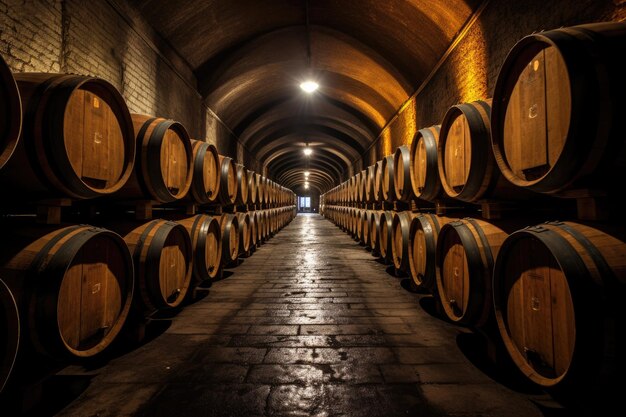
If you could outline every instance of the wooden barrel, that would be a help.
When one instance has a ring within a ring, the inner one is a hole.
[[[268,205],[268,207],[273,207],[273,185],[274,185],[273,181],[268,178],[266,178],[265,196],[266,202]]]
[[[219,202],[223,205],[231,205],[235,203],[238,191],[237,170],[236,164],[232,158],[219,155],[220,165],[220,173]]]
[[[355,230],[354,235],[355,239],[360,242],[362,237],[363,229],[362,221],[363,213],[364,210],[360,209],[356,209],[354,215],[354,226]]]
[[[257,236],[256,238],[257,242],[257,246],[261,245],[263,243],[264,239],[263,228],[264,230],[264,220],[262,212],[262,210],[257,210],[253,213],[255,213],[256,232]]]
[[[262,197],[263,197],[262,185],[261,180],[261,174],[257,173],[254,174],[254,178],[256,193],[256,203],[260,204],[263,203]]]
[[[270,194],[270,200],[273,205],[276,206],[278,202],[278,185],[276,182],[272,181],[271,183]]]
[[[258,224],[258,216],[256,211],[251,211],[247,214],[249,214],[250,224],[250,249],[254,250],[255,248],[258,243],[258,230],[257,232]]]
[[[271,204],[270,196],[271,192],[272,181],[268,178],[266,176],[264,183],[265,184],[264,191],[264,200],[268,206]]]
[[[409,238],[411,222],[415,215],[409,211],[403,211],[401,212],[395,212],[392,221],[391,252],[391,256],[394,265],[397,270],[405,272],[409,272]]]
[[[378,202],[383,201],[382,182],[383,184],[383,160],[381,160],[376,162],[374,170],[373,196],[374,202]]]
[[[442,226],[454,219],[427,213],[418,216],[412,219],[409,235],[409,270],[411,277],[417,288],[424,289],[432,293],[435,286],[435,264],[438,236]]]
[[[119,333],[129,313],[133,297],[133,264],[128,247],[120,236],[108,230],[83,225],[79,226],[27,228],[21,227],[6,233],[2,246],[0,265],[0,274],[13,293],[20,312],[21,328],[25,335],[22,341],[27,340],[36,352],[59,361],[91,357],[101,352],[112,343]]]
[[[270,228],[268,212],[268,210],[262,210],[261,213],[263,220],[263,225],[262,236],[264,241],[268,240],[270,236],[270,231],[269,233]]]
[[[250,215],[247,213],[241,212],[243,213],[237,213],[237,217],[239,228],[239,254],[246,253],[250,249],[251,239],[251,232]]]
[[[353,175],[350,180],[351,186],[350,184],[349,202],[358,202],[359,181],[360,177],[360,173],[356,173],[358,174]]]
[[[278,230],[278,225],[277,210],[275,209],[269,209],[268,212],[270,220],[270,233],[273,237]]]
[[[393,202],[396,198],[395,185],[394,160],[394,156],[387,156],[383,159],[382,166],[381,186],[382,196],[381,201]]]
[[[623,57],[626,53],[626,22],[592,24],[535,33],[520,40],[509,53],[500,71],[494,93],[492,144],[496,161],[505,177],[514,184],[542,193],[553,193],[574,187],[610,190],[624,190],[623,172],[626,168],[625,147],[622,116],[626,110],[626,82],[624,75],[626,68]]]
[[[394,157],[394,164],[393,168],[394,172],[394,178],[395,198],[400,201],[409,202],[414,198],[413,187],[411,181],[411,153],[409,149],[406,145],[404,145],[397,148]]]
[[[265,176],[260,176],[259,181],[258,192],[259,190],[259,202],[263,203],[264,204],[268,203],[267,198],[267,180]]]
[[[475,202],[484,197],[490,196],[500,177],[490,144],[490,124],[489,120],[491,108],[489,101],[478,101],[452,106],[446,113],[442,122],[438,146],[438,164],[439,176],[444,190],[448,196],[467,202]]]
[[[360,238],[358,225],[359,223],[359,215],[360,209],[354,208],[353,208],[351,212],[351,234],[353,238],[358,239]]]
[[[20,336],[20,325],[18,308],[12,293],[12,292],[0,278],[0,394],[9,378],[18,353]]]
[[[251,204],[256,204],[258,200],[257,199],[257,186],[256,175],[253,171],[249,170],[247,171],[248,183],[248,203]]]
[[[381,257],[382,258],[389,263],[392,262],[392,238],[393,216],[393,211],[383,211],[380,215],[380,227],[378,237],[379,235],[379,249]]]
[[[370,212],[369,229],[370,241],[370,245],[373,255],[378,256],[380,253],[380,239],[379,235],[380,225],[380,216],[383,211],[375,210]]]
[[[191,238],[191,243],[193,251],[193,272],[196,282],[201,282],[215,278],[218,274],[220,269],[221,253],[221,232],[219,222],[216,218],[203,214],[199,214],[194,216],[177,221],[184,226]]]
[[[366,170],[366,181],[364,189],[364,196],[365,202],[370,203],[374,202],[374,196],[375,174],[375,165],[370,165]]]
[[[190,287],[192,274],[193,249],[189,233],[183,225],[175,222],[157,219],[136,227],[124,235],[124,239],[132,253],[135,266],[135,299],[140,303],[136,306],[145,314],[176,307],[182,303]]]
[[[362,170],[359,175],[358,190],[358,202],[365,202],[366,200],[367,175],[367,171],[366,170]]]
[[[370,210],[362,210],[360,214],[359,225],[360,231],[361,229],[360,243],[367,248],[369,248],[371,244],[370,235],[369,222],[369,218]]]
[[[466,218],[448,223],[441,228],[437,244],[436,265],[436,280],[438,293],[445,313],[451,321],[468,326],[480,326],[485,324],[492,310],[492,274],[494,262],[500,247],[510,232],[516,229],[515,225],[500,222],[496,224],[477,219]]]
[[[438,170],[438,146],[440,126],[432,126],[427,128],[421,129],[415,133],[411,146],[410,155],[410,176],[414,194],[417,197],[424,200],[431,201],[439,197],[441,190],[441,183]]]
[[[192,199],[199,204],[207,204],[216,203],[218,196],[220,183],[219,178],[220,165],[219,156],[214,145],[201,141],[191,140],[193,155],[193,177],[190,190]]]
[[[0,133],[0,170],[5,165],[13,153],[17,145],[19,139],[22,126],[22,112],[20,95],[14,78],[9,68],[2,57],[0,55],[0,104],[0,125],[3,129]],[[0,378],[0,392],[2,385],[2,381]]]
[[[3,164],[4,168],[0,172],[0,187],[12,195],[31,200],[44,198],[67,197],[82,199],[112,194],[124,186],[131,175],[135,159],[135,138],[130,114],[122,97],[112,85],[102,79],[73,75],[20,73],[14,75],[19,89],[23,107],[23,126],[20,139],[11,158]]]
[[[606,378],[623,379],[624,363],[624,313],[623,304],[626,281],[626,245],[624,237],[615,235],[615,229],[567,222],[551,222],[517,231],[506,239],[497,257],[494,272],[494,299],[496,320],[505,345],[513,361],[530,380],[545,388],[586,387],[585,392]]]
[[[224,266],[234,262],[238,259],[239,249],[239,225],[237,216],[234,214],[229,214],[225,213],[220,216],[221,238],[222,258]]]
[[[143,115],[133,114],[132,118],[137,138],[137,156],[135,168],[131,177],[122,190],[116,196],[121,198],[142,199],[151,199],[163,203],[172,202],[183,198],[190,190],[193,177],[193,152],[188,134],[184,126],[176,121]]]
[[[344,223],[345,223],[344,230],[347,234],[351,234],[351,218],[352,208],[350,207],[342,207],[346,213],[344,214],[345,218]]]
[[[244,205],[248,204],[248,193],[249,195],[248,187],[248,183],[247,170],[244,166],[240,164],[236,164],[236,169],[237,189],[235,201],[235,205]]]
[[[265,223],[266,228],[265,232],[266,236],[266,239],[272,238],[271,237],[273,233],[273,226],[272,213],[270,209],[266,209],[265,211],[264,209],[264,214],[266,221],[266,225]]]

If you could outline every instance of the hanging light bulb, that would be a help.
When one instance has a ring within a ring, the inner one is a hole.
[[[308,81],[305,81],[300,84],[300,88],[305,92],[310,94],[317,90],[319,88],[319,84],[311,80],[306,80]]]

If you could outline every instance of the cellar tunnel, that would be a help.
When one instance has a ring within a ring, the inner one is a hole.
[[[605,415],[619,402],[620,374],[625,368],[622,301],[626,288],[626,225],[621,216],[626,147],[620,120],[625,104],[626,3],[622,0],[539,1],[471,0],[235,0],[231,1],[99,0],[0,0],[0,205],[0,408],[15,416],[527,416]]]

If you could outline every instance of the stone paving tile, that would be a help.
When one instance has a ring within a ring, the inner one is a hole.
[[[541,416],[529,397],[500,386],[469,362],[457,344],[457,336],[467,331],[430,315],[422,306],[420,298],[430,297],[409,293],[400,286],[401,280],[386,272],[387,268],[340,230],[319,216],[297,216],[292,224],[257,249],[254,255],[228,271],[227,277],[213,283],[202,298],[186,306],[157,337],[139,348],[94,368],[70,367],[64,373],[92,378],[92,384],[57,416],[216,416],[269,417],[316,416],[339,417],[411,416],[428,417],[456,416],[460,417]]]
[[[200,416],[215,417],[228,417],[239,416],[252,417],[265,415],[265,409],[270,391],[270,386],[254,384],[171,384],[156,397],[157,401],[153,401],[136,415],[148,417],[196,417]]]
[[[521,417],[542,416],[534,404],[524,398],[513,395],[511,391],[495,384],[433,384],[421,386],[424,394],[431,404],[437,407],[447,415],[455,416],[478,415],[489,417],[494,416]]]
[[[456,364],[431,364],[413,365],[412,368],[419,376],[421,382],[426,384],[435,383],[467,384],[484,383],[489,383],[493,381],[489,377],[482,373],[476,372],[475,368],[471,365],[455,363]]]
[[[249,371],[249,366],[244,364],[226,363],[217,363],[189,362],[179,369],[169,380],[177,383],[190,383],[195,382],[199,384],[214,383],[243,383]]]
[[[264,363],[325,363],[330,364],[346,362],[361,363],[391,363],[395,361],[393,351],[387,347],[342,347],[338,348],[271,348],[264,359]]]
[[[205,363],[219,362],[226,363],[241,363],[245,364],[250,363],[261,363],[266,355],[267,349],[262,348],[240,347],[225,347],[211,348],[201,348],[195,355],[195,360]]]
[[[399,363],[406,364],[446,363],[463,363],[467,361],[461,352],[449,349],[451,348],[433,347],[396,347],[393,349],[397,357]]]
[[[420,382],[420,377],[417,371],[414,366],[408,365],[390,364],[385,365],[380,365],[379,367],[384,379],[388,383],[411,383]]]
[[[275,416],[312,417],[325,417],[330,415],[329,412],[330,405],[326,399],[324,386],[319,385],[313,386],[281,385],[272,388],[268,401],[269,415]]]
[[[401,324],[391,324],[379,323],[381,324],[365,325],[305,325],[301,326],[301,334],[318,335],[344,335],[354,334],[358,335],[375,334],[410,334],[411,332],[408,326]]]
[[[280,384],[305,384],[320,383],[329,379],[329,375],[325,375],[323,370],[320,366],[312,365],[305,365],[293,364],[289,365],[279,364],[273,364],[267,365],[263,364],[252,366],[248,375],[246,381],[250,383],[263,383],[275,385]]]
[[[98,390],[87,391],[76,401],[68,406],[56,415],[67,417],[83,417],[87,416],[110,417],[129,417],[136,416],[139,410],[147,404],[162,388],[162,384],[151,384],[143,382],[134,384],[126,383],[98,383]]]
[[[299,331],[299,325],[254,325],[249,328],[248,334],[253,335],[297,335]]]

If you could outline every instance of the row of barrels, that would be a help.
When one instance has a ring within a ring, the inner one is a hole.
[[[626,183],[621,174],[626,168],[626,142],[619,116],[626,110],[626,104],[622,98],[626,93],[626,61],[620,58],[626,53],[626,22],[584,25],[536,33],[521,39],[509,53],[499,73],[492,100],[482,100],[452,106],[445,114],[440,125],[420,129],[411,137],[402,138],[405,145],[398,147],[394,155],[387,156],[326,193],[325,202],[329,204],[358,202],[405,201],[420,199],[431,201],[445,197],[473,203],[483,199],[526,199],[532,192],[553,195],[572,189],[592,189],[613,192],[624,191]]]
[[[103,197],[128,200],[144,199],[167,203],[184,199],[199,204],[241,205],[252,204],[267,204],[275,207],[295,204],[295,194],[290,190],[218,153],[212,144],[192,139],[184,126],[175,120],[130,113],[124,99],[114,86],[104,80],[86,76],[39,73],[11,73],[0,56],[0,127],[0,185],[6,194],[17,200],[28,200],[66,197],[80,199]]]
[[[31,353],[60,362],[91,357],[101,352],[114,341],[131,317],[146,317],[157,311],[180,307],[190,290],[201,283],[216,277],[221,269],[274,235],[295,217],[295,207],[278,208],[217,216],[202,214],[174,221],[158,219],[143,224],[118,222],[99,227],[84,225],[36,227],[14,224],[6,228],[0,250],[0,392],[7,381],[19,351],[27,352],[20,362]]]
[[[326,208],[325,216],[345,230],[371,251],[409,274],[417,288],[433,293],[439,300],[444,314],[453,322],[474,327],[486,326],[491,320],[496,322],[500,337],[514,363],[529,380],[547,389],[576,392],[615,377],[620,378],[626,367],[624,328],[626,313],[622,306],[626,288],[626,242],[624,230],[603,225],[566,222],[551,222],[530,226],[521,221],[489,221],[471,218],[451,218],[422,213],[364,210],[347,207],[332,206]]]

